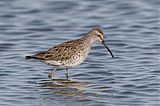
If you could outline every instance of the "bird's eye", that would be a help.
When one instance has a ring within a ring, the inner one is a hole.
[[[101,35],[98,35],[98,37],[101,37]]]

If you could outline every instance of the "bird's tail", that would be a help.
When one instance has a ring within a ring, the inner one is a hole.
[[[27,56],[25,57],[28,61],[28,59],[40,59],[38,57],[32,56]]]
[[[38,53],[34,55],[30,56],[26,56],[27,61],[28,59],[32,59],[45,60],[44,56],[45,58],[45,53],[47,52],[41,52],[39,53]]]

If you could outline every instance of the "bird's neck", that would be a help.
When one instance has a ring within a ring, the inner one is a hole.
[[[91,33],[89,33],[85,35],[82,39],[84,39],[87,43],[92,45],[96,40],[97,42],[97,38]]]

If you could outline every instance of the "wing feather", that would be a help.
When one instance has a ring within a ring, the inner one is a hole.
[[[61,61],[70,59],[77,51],[77,46],[81,44],[81,39],[76,39],[78,40],[72,40],[58,45],[52,48],[51,48],[45,52],[37,53],[39,54],[34,55],[35,57],[40,59],[43,60],[50,60]]]

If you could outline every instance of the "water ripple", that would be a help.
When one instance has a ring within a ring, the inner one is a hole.
[[[159,31],[158,0],[134,1],[129,1],[123,0],[119,1],[113,0],[95,0],[91,1],[87,0],[78,1],[76,2],[72,0],[66,1],[42,0],[37,1],[37,0],[0,0],[0,62],[0,105],[5,106],[40,106],[38,105],[49,106],[53,105],[58,106],[120,106],[118,105],[126,106],[139,106],[144,105],[155,106],[159,106],[159,75],[159,53],[160,55],[159,48],[160,47],[159,40]],[[65,69],[59,69],[59,71],[54,72],[54,79],[52,80],[47,78],[47,73],[55,67],[45,65],[41,62],[29,61],[25,60],[25,56],[42,51],[47,50],[48,48],[65,41],[72,39],[81,37],[90,30],[94,26],[102,27],[105,35],[105,40],[115,56],[113,60],[107,50],[99,43],[94,44],[90,54],[83,64],[73,68],[69,68],[69,80],[65,79]]]

